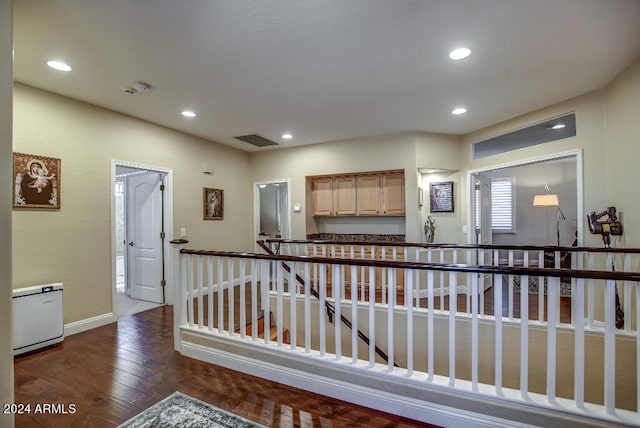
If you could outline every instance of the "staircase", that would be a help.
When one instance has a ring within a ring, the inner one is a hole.
[[[270,319],[269,326],[270,326],[269,333],[269,341],[277,341],[277,330],[273,316],[273,313],[270,312],[269,315]],[[265,335],[265,318],[264,313],[257,319],[257,337],[264,339]],[[290,339],[289,330],[283,327],[282,331],[283,343],[290,344]],[[252,336],[253,332],[253,326],[250,321],[246,326],[246,336]],[[239,327],[235,332],[239,334],[241,329]]]

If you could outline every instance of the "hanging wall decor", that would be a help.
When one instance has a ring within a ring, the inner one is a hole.
[[[203,220],[223,220],[224,206],[223,189],[207,188],[203,188]]]
[[[35,208],[60,209],[60,184],[61,160],[49,157],[20,153],[13,153],[13,208]]]
[[[453,182],[434,182],[430,184],[430,212],[454,212],[454,195]]]

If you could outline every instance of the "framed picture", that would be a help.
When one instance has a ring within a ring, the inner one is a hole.
[[[207,188],[203,188],[203,220],[223,220],[224,206],[223,189]]]
[[[435,182],[430,184],[430,212],[454,212],[454,193],[453,182]]]
[[[60,209],[60,184],[61,160],[44,156],[19,153],[13,153],[13,208],[35,208]]]

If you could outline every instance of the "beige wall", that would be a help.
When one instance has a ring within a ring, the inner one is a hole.
[[[574,150],[582,150],[584,174],[584,206],[578,205],[578,212],[584,213],[605,208],[609,202],[606,194],[607,182],[605,127],[605,90],[599,90],[513,119],[463,136],[465,147],[464,158],[471,159],[471,144],[475,142],[571,112],[575,110],[577,135],[572,137],[474,161],[467,160],[464,166],[465,171],[491,167]],[[587,245],[602,246],[602,238],[592,236],[586,231],[583,242]],[[462,181],[461,190],[467,194],[467,184],[466,179]],[[461,209],[468,213],[467,201],[463,199]]]
[[[0,186],[0,404],[7,403],[13,403],[14,381],[13,377],[12,328],[12,313],[11,282],[12,276],[11,231],[11,190],[9,186]],[[12,0],[0,0],[0,181],[6,183],[11,180],[12,148],[12,75],[13,56],[12,49]],[[0,412],[0,427],[14,427],[14,422],[13,416]]]
[[[99,108],[22,85],[16,83],[14,97],[14,151],[61,158],[61,209],[56,211],[46,210],[13,210],[14,288],[58,281],[65,283],[65,324],[112,312],[111,172],[112,159],[171,169],[173,173],[173,230],[168,233],[169,240],[179,236],[180,227],[187,228],[190,247],[244,251],[251,250],[250,229],[252,218],[248,154],[244,152]],[[202,221],[202,190],[203,186],[225,189],[224,221]],[[204,161],[214,168],[214,175],[205,175],[200,171]]]
[[[435,164],[446,165],[446,168],[459,168],[460,163],[456,156],[459,152],[459,138],[440,134],[416,133],[405,133],[333,142],[290,149],[256,152],[251,154],[251,173],[253,182],[287,178],[291,179],[292,204],[300,203],[304,208],[308,191],[304,177],[315,175],[403,169],[405,171],[406,213],[405,223],[407,240],[413,242],[421,240],[423,235],[420,229],[421,217],[417,193],[419,175],[417,169]],[[308,223],[311,216],[308,205],[302,213],[292,213],[292,239],[305,239],[312,228]]]
[[[640,200],[632,190],[639,182],[640,135],[640,57],[608,87],[606,93],[606,164],[602,167],[606,167],[608,175],[607,188],[608,197],[606,201],[606,205],[615,205],[620,212],[625,230],[622,241],[624,246],[635,247],[640,247]]]

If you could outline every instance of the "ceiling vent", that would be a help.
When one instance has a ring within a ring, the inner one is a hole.
[[[251,134],[247,135],[233,137],[239,140],[253,145],[258,147],[273,146],[279,144],[266,138],[258,134]]]

